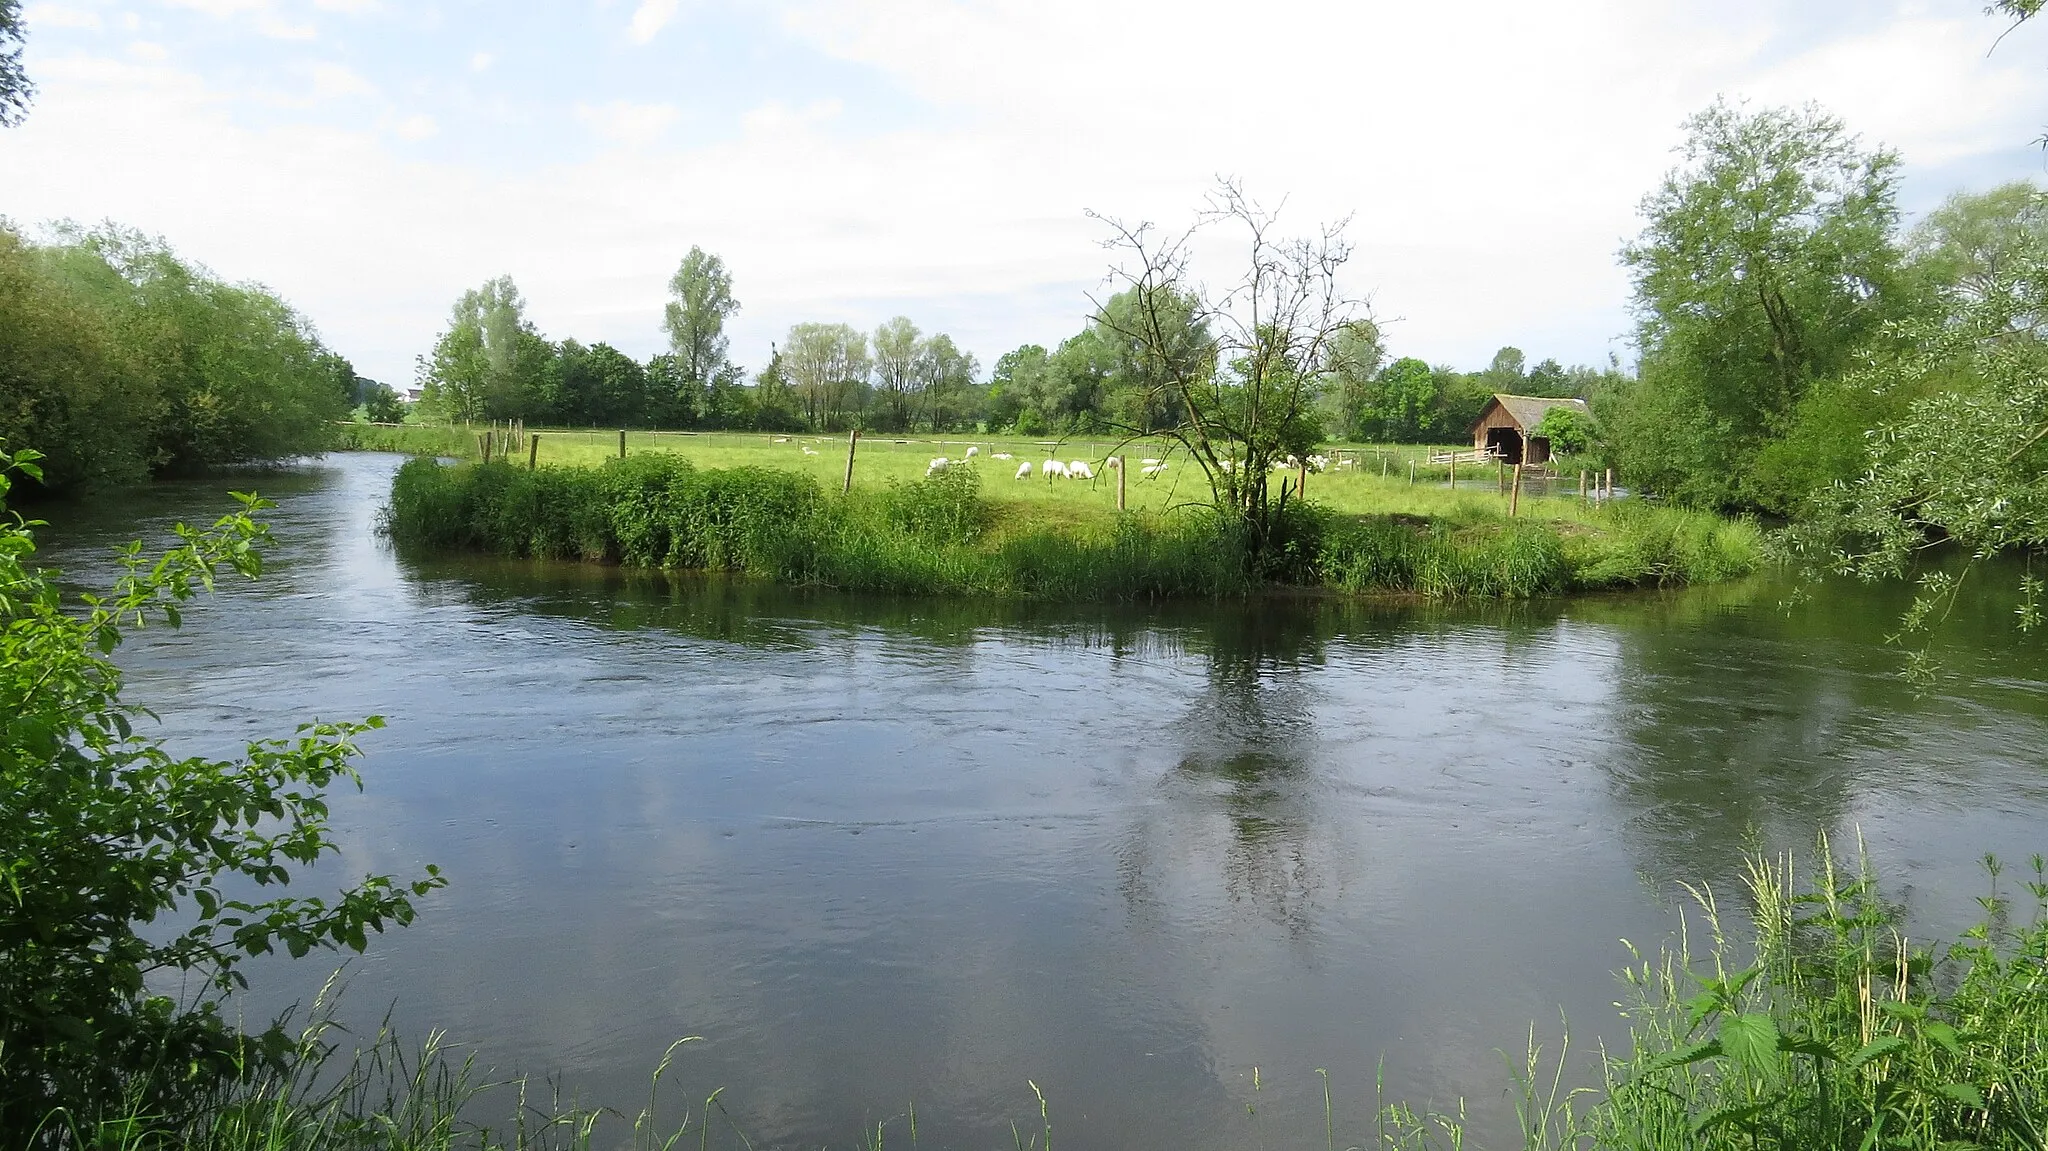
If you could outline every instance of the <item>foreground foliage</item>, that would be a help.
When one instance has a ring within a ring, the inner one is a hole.
[[[837,498],[803,474],[762,467],[704,469],[667,453],[609,461],[600,468],[543,467],[533,471],[500,463],[444,467],[424,458],[407,462],[396,475],[386,527],[400,544],[536,558],[585,560],[654,568],[738,571],[786,583],[905,593],[994,595],[1057,600],[1241,596],[1270,583],[1362,591],[1406,591],[1438,596],[1524,597],[1572,590],[1725,579],[1754,569],[1761,556],[1761,538],[1752,524],[1672,509],[1617,508],[1601,516],[1598,530],[1492,518],[1467,523],[1386,516],[1339,516],[1299,502],[1278,510],[1268,547],[1251,548],[1241,523],[1203,508],[1077,523],[1035,521],[984,500],[972,468],[954,468],[928,479]]]
[[[296,957],[316,948],[364,948],[367,933],[411,921],[412,899],[441,884],[435,870],[409,885],[374,875],[331,899],[262,895],[331,851],[324,789],[339,781],[357,782],[354,738],[381,722],[304,724],[293,738],[251,743],[240,759],[179,758],[135,729],[143,710],[121,700],[122,674],[108,658],[131,628],[180,623],[180,606],[226,570],[255,577],[267,534],[250,515],[268,504],[243,496],[245,507],[202,531],[180,526],[178,545],[153,558],[137,542],[122,554],[124,573],[105,594],[61,595],[52,573],[34,568],[32,522],[0,521],[0,827],[0,1130],[13,1143],[59,1146],[109,1113],[174,1118],[200,1094],[283,1051],[280,1035],[258,1042],[233,1030],[217,1008],[217,994],[241,985],[240,961],[281,948]],[[0,498],[7,493],[10,463],[34,475],[34,453],[0,454]],[[196,999],[177,1001],[158,990],[183,976],[202,988]]]

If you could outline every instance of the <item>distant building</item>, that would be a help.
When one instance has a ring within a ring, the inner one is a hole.
[[[1546,398],[1496,394],[1487,404],[1472,429],[1474,449],[1492,453],[1510,464],[1525,463],[1533,465],[1546,463],[1551,457],[1551,447],[1547,437],[1531,433],[1552,408],[1565,407],[1590,420],[1590,411],[1585,401],[1571,398]]]

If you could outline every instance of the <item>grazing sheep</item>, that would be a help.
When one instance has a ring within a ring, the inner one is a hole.
[[[1067,473],[1070,478],[1081,479],[1095,479],[1094,473],[1090,465],[1085,460],[1073,460],[1067,466]]]
[[[1328,470],[1330,462],[1328,456],[1318,455],[1312,455],[1307,459],[1312,471],[1321,472]]]
[[[1167,466],[1164,462],[1147,465],[1141,468],[1141,475],[1148,478],[1157,476],[1165,470]]]
[[[1068,474],[1067,466],[1061,461],[1054,459],[1046,459],[1040,466],[1041,472],[1048,478],[1058,477],[1063,478]]]
[[[928,478],[948,469],[951,463],[947,457],[937,457],[930,461],[926,474]]]
[[[1011,453],[1001,452],[999,453],[994,453],[991,458],[998,461],[1008,461],[1014,458]]]
[[[1155,458],[1142,458],[1141,464],[1148,467],[1160,464],[1162,461]]]
[[[816,450],[806,445],[801,445],[802,454],[814,456],[819,454]]]
[[[965,458],[970,459],[976,457],[979,453],[979,446],[970,446],[966,449]]]
[[[1018,465],[1015,477],[1018,480],[1028,479],[1032,473],[1032,464],[1028,461],[1021,461]]]

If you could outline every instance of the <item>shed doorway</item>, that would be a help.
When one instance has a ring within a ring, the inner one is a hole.
[[[1524,443],[1522,435],[1513,427],[1493,427],[1486,430],[1486,450],[1510,465],[1523,463]]]

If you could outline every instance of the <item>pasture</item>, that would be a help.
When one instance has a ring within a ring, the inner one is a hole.
[[[1208,486],[1198,466],[1164,441],[1081,435],[1062,439],[998,436],[908,436],[864,433],[855,452],[854,487],[873,490],[924,478],[931,460],[941,457],[978,471],[981,494],[1007,519],[1080,523],[1115,512],[1117,476],[1103,461],[1119,451],[1130,463],[1125,505],[1132,510],[1157,511],[1209,502]],[[1456,492],[1447,485],[1445,468],[1428,464],[1430,445],[1333,444],[1324,449],[1333,459],[1331,469],[1308,476],[1309,499],[1332,512],[1357,515],[1408,515],[1463,524],[1503,517],[1508,509],[1495,466],[1461,466]],[[838,490],[845,476],[847,435],[628,431],[627,454],[672,453],[704,468],[767,467],[810,475],[829,491]],[[619,453],[617,429],[535,429],[539,465],[596,466]],[[1532,519],[1590,524],[1596,511],[1576,496],[1576,473],[1553,484],[1531,478],[1519,501],[1519,515]],[[1048,478],[1041,473],[1046,459],[1086,461],[1095,474],[1091,480]],[[1165,466],[1150,477],[1142,474],[1144,459],[1159,459]],[[1015,479],[1019,464],[1029,462],[1033,472],[1027,480]],[[1417,480],[1409,483],[1410,464],[1416,465]],[[525,462],[523,450],[511,462]]]

